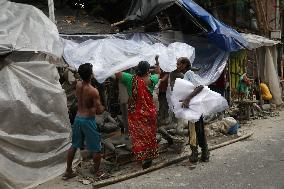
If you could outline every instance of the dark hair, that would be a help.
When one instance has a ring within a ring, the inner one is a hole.
[[[78,72],[80,76],[83,81],[86,81],[91,79],[91,76],[93,72],[92,67],[93,67],[92,64],[88,63],[87,63],[80,65],[78,69]]]
[[[183,57],[180,59],[180,63],[185,64],[186,64],[186,70],[189,70],[191,67],[191,63],[189,59],[185,57]]]
[[[150,64],[146,61],[140,61],[136,69],[136,74],[141,77],[145,76],[149,71],[150,67]]]

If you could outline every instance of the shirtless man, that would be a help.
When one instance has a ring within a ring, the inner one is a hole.
[[[95,115],[103,112],[104,108],[101,104],[98,90],[91,85],[91,79],[93,75],[92,64],[86,63],[79,66],[78,72],[83,82],[77,82],[76,89],[76,96],[78,100],[78,111],[73,125],[72,126],[72,145],[68,151],[67,162],[67,168],[65,174],[63,175],[63,179],[68,179],[76,176],[72,169],[72,164],[77,148],[84,148],[84,140],[86,143],[86,147],[92,154],[94,165],[92,171],[96,176],[100,176],[98,172],[101,160],[101,136],[98,130],[95,119]]]

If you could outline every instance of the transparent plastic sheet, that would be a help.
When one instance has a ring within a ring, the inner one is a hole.
[[[38,51],[46,53],[60,58],[63,52],[63,48],[56,25],[40,10],[30,5],[23,4],[10,2],[6,0],[0,0],[0,55],[13,51]]]
[[[241,33],[241,34],[248,43],[248,48],[250,49],[254,49],[259,48],[265,46],[273,46],[278,44],[282,42],[281,41],[277,41],[261,36],[253,34],[247,33],[249,34],[245,33]]]
[[[30,188],[58,176],[64,172],[66,164],[66,152],[70,145],[69,134],[70,136],[70,126],[67,107],[66,96],[59,82],[59,76],[56,67],[48,62],[44,61],[30,61],[24,62],[26,57],[30,57],[22,54],[12,54],[8,56],[4,62],[0,62],[0,115],[0,124],[0,189],[17,189]],[[22,60],[23,62],[18,62],[15,60]]]
[[[160,42],[164,44],[167,44],[175,42],[182,42],[187,44],[195,48],[195,58],[193,64],[194,67],[201,68],[196,74],[200,75],[201,82],[205,85],[209,85],[215,82],[219,78],[223,71],[226,66],[230,53],[219,48],[213,44],[206,38],[189,35],[184,34],[181,32],[168,31],[170,32],[162,32],[158,33],[144,34],[138,33],[134,35],[138,39],[137,35],[142,36],[141,38],[144,40],[148,39],[149,42],[155,40]]]
[[[184,79],[189,80],[187,81],[191,81],[194,86],[205,85],[207,84],[204,84],[202,78],[198,75],[193,72],[193,71],[190,70],[188,71],[184,74]]]
[[[171,98],[171,102],[173,107],[173,113],[174,111],[176,117],[179,118],[185,119],[189,121],[194,122],[198,121],[201,115],[206,116],[210,115],[208,114],[224,111],[228,106],[227,100],[218,93],[215,92],[210,90],[206,85],[201,92],[193,98],[192,99],[189,104],[189,108],[182,108],[181,106],[181,102],[178,101],[185,99],[196,87],[191,82],[184,79],[180,79],[178,78],[175,82],[174,88],[172,92]]]
[[[223,71],[226,66],[230,53],[222,50],[214,45],[207,39],[202,37],[198,37],[184,34],[182,32],[170,31],[165,32],[151,33],[129,33],[125,34],[103,35],[61,35],[62,38],[73,41],[69,43],[72,44],[72,42],[81,43],[91,39],[94,40],[109,38],[116,39],[116,38],[120,39],[131,40],[138,42],[142,41],[147,44],[161,43],[167,45],[177,42],[185,43],[195,48],[195,57],[193,62],[193,66],[201,69],[196,73],[201,77],[203,85],[209,85],[215,82],[219,78]],[[173,61],[169,64],[173,66],[176,64],[176,60]],[[68,58],[64,52],[64,59]],[[66,49],[66,43],[64,47]]]
[[[155,43],[153,44],[147,43],[143,40],[128,40],[110,37],[109,38],[94,40],[90,39],[79,44],[68,40],[64,40],[64,57],[67,63],[72,65],[78,68],[82,64],[87,62],[92,64],[95,76],[98,82],[102,83],[109,77],[120,71],[122,71],[137,66],[140,61],[148,61],[151,65],[155,65],[155,56],[159,54],[159,61],[161,69],[167,72],[170,72],[176,69],[176,60],[180,57],[188,57],[193,63],[195,55],[194,48],[184,43],[176,42],[166,46],[161,43]]]
[[[265,57],[264,76],[264,83],[265,81],[268,85],[273,98],[272,97],[272,102],[276,104],[276,105],[280,105],[283,104],[281,93],[280,83],[279,79],[275,66],[277,58],[273,57],[272,55],[276,56],[277,53],[273,53],[273,51],[274,49],[269,47],[265,47]],[[274,63],[275,61],[275,65]]]

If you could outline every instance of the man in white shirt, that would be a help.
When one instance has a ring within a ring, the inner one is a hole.
[[[206,162],[210,161],[209,160],[209,153],[206,136],[204,130],[204,125],[203,116],[201,116],[199,120],[194,124],[189,124],[190,136],[190,146],[192,153],[190,157],[189,156],[189,161],[192,163],[196,163],[198,160],[198,144],[200,147],[202,152],[201,157],[201,161]],[[191,100],[193,98],[202,91],[204,87],[201,82],[200,77],[191,70],[193,70],[190,62],[188,58],[183,58],[183,62],[187,62],[188,66],[189,64],[188,70],[184,75],[184,79],[190,81],[195,87],[194,91],[185,99],[181,99],[183,109],[184,108],[188,108]]]

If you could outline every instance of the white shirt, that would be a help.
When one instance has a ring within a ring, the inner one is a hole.
[[[193,71],[190,70],[188,71],[184,74],[184,78],[182,79],[184,79],[191,82],[195,87],[197,87],[201,85],[204,85],[202,81],[202,78],[198,75],[193,72]]]

